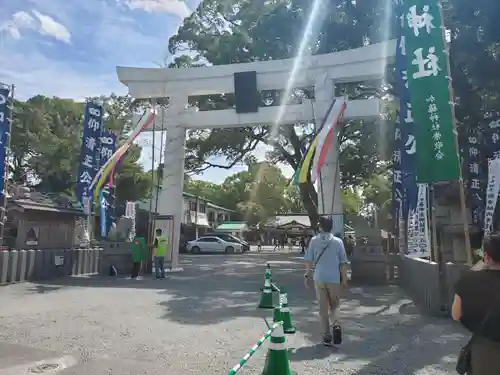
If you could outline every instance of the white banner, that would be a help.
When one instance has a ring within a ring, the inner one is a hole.
[[[431,245],[429,231],[429,222],[428,215],[429,211],[428,202],[428,193],[429,189],[427,184],[417,184],[418,186],[417,207],[409,212],[408,225],[408,256],[416,258],[423,257],[430,257],[431,251]]]
[[[135,238],[136,234],[136,209],[135,202],[127,201],[125,207],[125,217],[131,218],[132,220],[132,225],[131,230],[129,236],[129,240],[131,241]]]
[[[492,231],[494,214],[500,190],[500,158],[489,160],[488,167],[488,183],[486,193],[485,217],[484,224],[484,236],[488,237]]]

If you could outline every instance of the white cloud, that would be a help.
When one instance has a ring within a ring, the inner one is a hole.
[[[90,96],[96,96],[114,91],[120,94],[126,94],[126,88],[119,83],[114,70],[110,70],[109,73],[101,74],[82,73],[77,66],[72,66],[67,63],[51,60],[35,50],[25,50],[9,49],[9,53],[0,55],[0,81],[16,85],[16,97],[23,100],[37,94],[49,96],[56,96],[80,100]]]
[[[181,0],[118,0],[116,1],[121,2],[131,9],[141,9],[148,12],[162,12],[171,13],[176,15],[183,19],[191,14],[191,10],[190,10],[185,2]]]
[[[23,30],[33,30],[43,35],[55,38],[66,43],[70,43],[71,35],[68,29],[62,24],[58,22],[53,18],[47,15],[43,14],[36,10],[33,10],[31,14],[25,11],[21,11],[14,13],[10,20],[9,20],[0,26],[0,32],[3,31],[7,32],[15,39],[21,39]]]
[[[22,11],[14,13],[11,19],[0,26],[0,32],[5,31],[9,33],[14,39],[20,39],[21,35],[20,30],[25,29],[36,29],[36,22],[34,18],[29,13]]]
[[[37,17],[40,22],[40,26],[39,31],[41,34],[54,37],[54,38],[67,43],[70,43],[71,35],[69,31],[66,27],[49,16],[41,13],[36,10],[33,10],[33,14]]]

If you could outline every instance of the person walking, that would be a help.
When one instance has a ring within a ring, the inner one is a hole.
[[[301,254],[304,254],[305,253],[306,245],[306,240],[304,236],[303,235],[300,239],[299,245],[300,245],[301,250]]]
[[[138,279],[141,266],[141,262],[145,261],[146,257],[147,249],[147,243],[144,237],[135,237],[134,241],[131,243],[132,259],[133,262],[131,279]]]
[[[313,281],[319,306],[320,324],[323,336],[322,342],[326,346],[330,346],[341,343],[341,331],[338,314],[339,303],[342,290],[347,288],[347,267],[346,269],[347,258],[342,240],[331,233],[333,225],[332,218],[321,217],[319,221],[320,231],[317,235],[312,238],[306,251],[304,258],[306,265],[306,271],[304,275],[306,287],[309,287]]]
[[[168,248],[169,241],[167,236],[163,236],[161,229],[156,229],[156,234],[153,246],[153,251],[155,267],[155,275],[157,279],[165,279],[164,259],[167,252]]]
[[[470,357],[468,374],[479,375],[500,375],[500,361],[494,359],[500,357],[500,234],[496,233],[485,239],[483,245],[485,266],[481,270],[467,272],[460,278],[455,287],[455,294],[451,314],[453,319],[462,323],[462,325],[472,333],[472,337],[466,347],[469,351]]]
[[[274,246],[272,251],[274,252],[278,249],[279,245],[279,243],[276,237],[274,237],[273,240]]]

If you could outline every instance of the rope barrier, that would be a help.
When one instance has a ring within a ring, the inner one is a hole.
[[[279,293],[280,292],[280,288],[274,283],[271,283],[272,288],[277,292]]]
[[[273,324],[269,330],[259,339],[255,345],[251,347],[249,351],[245,354],[238,364],[233,367],[228,373],[227,375],[234,375],[238,373],[238,372],[247,362],[255,353],[260,346],[269,338],[274,330],[279,326],[283,324],[283,322],[279,322],[274,324]]]

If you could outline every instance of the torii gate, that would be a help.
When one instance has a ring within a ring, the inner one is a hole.
[[[180,226],[183,215],[183,193],[186,129],[246,127],[275,122],[279,115],[280,107],[263,107],[240,111],[232,109],[200,112],[195,108],[187,108],[188,96],[236,92],[237,102],[240,90],[245,91],[245,101],[253,102],[258,90],[281,90],[286,88],[294,63],[294,59],[288,59],[194,68],[146,68],[116,67],[119,80],[128,87],[131,96],[140,99],[169,97],[169,107],[164,115],[160,113],[150,131],[161,129],[161,117],[166,134],[166,142],[162,188],[158,201],[158,214],[173,219],[173,232],[171,258],[173,271],[179,268],[179,248]],[[316,127],[320,125],[335,95],[335,84],[383,79],[386,63],[395,57],[396,40],[385,42],[334,53],[304,57],[294,81],[294,87],[315,87],[315,104],[307,103],[288,105],[282,111],[281,124],[290,124],[311,121],[316,117]],[[319,213],[334,217],[334,231],[344,232],[339,173],[336,173],[339,153],[338,145],[331,148],[322,171],[321,184],[323,198],[320,202]],[[380,117],[380,99],[349,100],[344,119]],[[244,89],[238,82],[243,74],[248,77]],[[162,227],[162,223],[157,223],[156,227]]]

